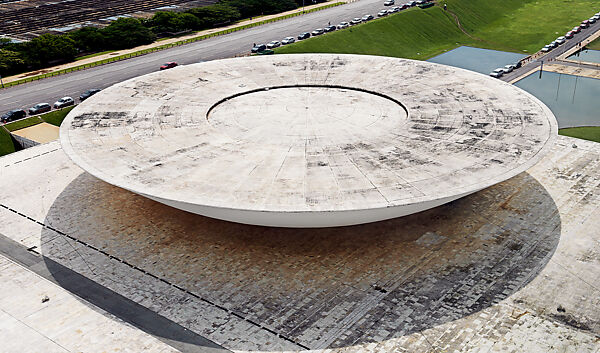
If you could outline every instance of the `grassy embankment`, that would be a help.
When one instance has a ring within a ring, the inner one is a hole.
[[[598,38],[596,39],[587,45],[585,46],[589,49],[596,50],[600,50],[600,38]]]
[[[0,128],[0,156],[15,152],[15,147],[10,136],[9,131],[14,131],[41,123],[46,122],[59,127],[66,116],[74,107],[68,107],[60,110],[53,111],[37,116],[31,117],[18,121],[7,124]]]
[[[424,10],[416,8],[403,11],[387,17],[276,49],[276,53],[304,53],[311,52],[368,54],[401,57],[423,60],[463,45],[529,54],[534,53],[560,35],[564,34],[583,19],[588,18],[600,7],[599,0],[536,0],[470,0],[447,0],[448,12],[437,6]],[[459,18],[462,27],[469,35],[462,33],[450,11]]]
[[[600,142],[600,127],[576,127],[572,128],[567,128],[559,130],[559,134],[562,135],[591,141]]]

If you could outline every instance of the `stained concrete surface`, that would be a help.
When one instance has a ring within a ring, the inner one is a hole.
[[[88,99],[71,111],[61,126],[61,142],[66,153],[84,170],[104,181],[184,210],[217,218],[252,224],[303,227],[315,227],[355,224],[401,216],[433,207],[505,180],[533,166],[550,148],[557,135],[557,123],[551,111],[537,99],[513,85],[467,70],[425,62],[377,56],[325,54],[301,54],[225,59],[180,67],[139,77],[113,86]]]
[[[288,229],[247,226],[215,220],[173,209],[95,179],[74,166],[56,144],[43,145],[2,160],[2,181],[14,191],[0,198],[0,232],[28,246],[35,246],[42,254],[171,320],[229,349],[241,351],[296,351],[308,348],[337,351],[424,351],[597,352],[600,348],[599,286],[600,272],[600,193],[600,145],[561,136],[559,142],[539,164],[510,180],[441,207],[403,218],[361,226],[324,229]],[[7,182],[22,174],[36,176],[34,184],[16,185]]]

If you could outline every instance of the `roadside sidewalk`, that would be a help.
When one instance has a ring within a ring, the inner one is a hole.
[[[116,51],[52,67],[1,78],[5,84],[38,75],[51,73],[84,65],[90,64],[112,58],[118,56],[130,54],[140,51],[158,47],[183,41],[206,35],[224,31],[268,20],[309,11],[340,2],[345,3],[353,2],[358,0],[331,0],[327,2],[303,7],[297,9],[281,13],[253,18],[248,20],[241,21],[229,26],[210,29],[193,33],[189,35],[157,41],[150,44],[129,49]]]

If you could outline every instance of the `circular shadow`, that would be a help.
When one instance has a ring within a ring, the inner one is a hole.
[[[252,226],[211,219],[172,208],[110,185],[84,173],[74,180],[58,197],[47,214],[46,224],[96,248],[251,320],[310,348],[333,348],[400,337],[467,316],[503,300],[531,281],[546,265],[558,244],[561,232],[561,220],[553,199],[536,179],[525,173],[474,194],[434,209],[401,218],[357,226],[317,229],[293,229]],[[73,246],[45,228],[42,234],[42,254],[72,269]],[[109,258],[98,251],[93,262],[95,281],[106,284],[118,276],[102,267],[97,258]],[[137,277],[149,276],[141,271],[132,271],[131,290],[123,283],[119,294],[132,297]],[[178,303],[187,316],[203,316],[184,303]],[[62,284],[59,273],[55,279]]]

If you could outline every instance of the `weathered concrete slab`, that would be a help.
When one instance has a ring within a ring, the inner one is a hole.
[[[534,97],[514,86],[474,72],[432,63],[395,58],[353,55],[310,54],[236,58],[197,64],[151,74],[120,83],[99,93],[74,109],[61,126],[61,141],[66,153],[82,168],[102,180],[177,208],[216,218],[251,224],[291,227],[316,227],[358,224],[397,217],[431,208],[503,181],[530,168],[548,151],[557,134],[556,120],[550,110]]]
[[[60,150],[20,162],[13,160],[1,169],[0,185],[14,192],[1,194],[0,232],[20,241],[39,243],[41,253],[159,314],[227,348],[242,351],[295,351],[309,348],[331,352],[410,351],[597,352],[600,348],[600,290],[597,284],[600,279],[600,144],[560,136],[558,142],[543,160],[527,172],[450,204],[404,218],[359,226],[322,229],[287,229],[250,226],[220,221],[176,210],[103,182],[83,172]],[[47,225],[43,228],[16,228],[36,221]],[[9,182],[17,176],[31,180],[29,184]],[[68,289],[68,282],[57,275],[56,280]],[[4,222],[13,213],[11,223]]]

